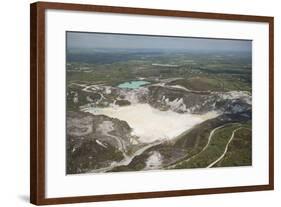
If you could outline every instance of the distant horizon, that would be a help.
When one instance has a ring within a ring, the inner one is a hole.
[[[192,49],[188,49],[166,48],[92,48],[74,47],[72,48],[68,48],[69,51],[67,52],[72,52],[76,50],[98,52],[121,51],[120,52],[132,51],[135,52],[156,52],[154,53],[160,52],[164,52],[169,53],[170,51],[173,52],[180,52],[178,53],[184,52],[182,53],[189,52],[194,52],[203,53],[216,52],[220,53],[225,52],[231,52],[236,53],[240,52],[245,53],[251,53],[251,50],[234,50],[228,49],[222,50],[208,49],[210,50],[204,49],[206,50]]]
[[[77,49],[86,50],[130,50],[138,50],[179,51],[203,51],[207,52],[212,51],[223,52],[221,51],[236,52],[252,52],[252,40],[244,40],[222,39],[207,38],[185,37],[157,36],[150,35],[128,34],[95,33],[81,32],[66,32],[66,43],[67,50],[79,50]]]

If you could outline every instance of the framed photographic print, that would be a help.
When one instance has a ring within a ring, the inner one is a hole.
[[[163,10],[59,3],[39,2],[31,4],[31,74],[30,128],[31,138],[30,156],[31,162],[30,187],[31,202],[37,205],[162,197],[267,190],[274,189],[273,146],[273,17]]]

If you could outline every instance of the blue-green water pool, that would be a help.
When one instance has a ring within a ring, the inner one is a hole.
[[[131,81],[122,83],[117,86],[120,88],[135,89],[136,89],[142,86],[151,83],[147,81],[138,80],[136,81]]]

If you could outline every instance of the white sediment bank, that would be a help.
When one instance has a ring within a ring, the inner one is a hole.
[[[197,115],[185,113],[186,114],[181,114],[171,111],[161,111],[152,107],[148,104],[134,104],[134,105],[119,107],[95,108],[88,108],[83,110],[97,115],[104,115],[126,121],[133,130],[133,134],[139,137],[141,142],[148,143],[152,142],[156,140],[165,139],[169,140],[174,138],[179,135],[185,131],[202,122],[208,119],[218,116],[217,112],[209,112],[205,114],[201,115]]]

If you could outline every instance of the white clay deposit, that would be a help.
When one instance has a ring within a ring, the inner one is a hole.
[[[148,143],[152,142],[156,140],[165,139],[169,140],[174,138],[187,130],[204,121],[218,116],[217,112],[209,112],[203,115],[198,115],[190,114],[186,113],[182,114],[171,111],[161,111],[152,107],[148,104],[134,104],[134,105],[119,107],[95,108],[88,108],[83,111],[89,112],[96,115],[104,115],[126,121],[133,130],[133,134],[139,137],[141,142]]]

